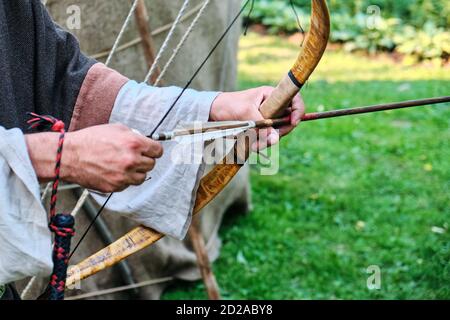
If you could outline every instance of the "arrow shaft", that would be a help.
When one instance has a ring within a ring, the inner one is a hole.
[[[441,97],[407,101],[395,103],[383,104],[362,107],[343,109],[339,109],[325,112],[305,114],[302,118],[303,122],[332,118],[355,115],[372,113],[393,110],[416,107],[439,104],[446,103],[450,103],[450,96],[444,96],[446,97]],[[278,127],[290,124],[290,118],[284,118],[282,119],[269,119],[256,122],[256,128]]]
[[[362,107],[346,109],[335,110],[324,112],[318,113],[314,113],[306,114],[302,119],[302,121],[311,121],[323,119],[354,115],[371,113],[392,110],[415,107],[438,104],[446,103],[450,102],[450,96],[444,96],[446,97],[431,98],[427,99],[404,101],[404,102],[384,104]]]
[[[426,99],[405,101],[396,103],[392,103],[345,109],[339,109],[325,112],[305,114],[302,118],[303,122],[347,116],[362,114],[366,114],[385,111],[431,105],[446,103],[450,103],[450,96],[443,97],[431,98]],[[176,137],[201,135],[207,133],[211,134],[216,131],[225,133],[230,130],[242,128],[245,129],[258,128],[279,127],[289,125],[291,121],[289,117],[278,119],[267,119],[255,122],[245,121],[238,123],[221,124],[216,127],[210,126],[204,128],[184,130],[179,130],[167,133],[163,133],[153,136],[153,140],[162,141],[171,140]]]

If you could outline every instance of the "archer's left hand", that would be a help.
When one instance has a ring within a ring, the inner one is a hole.
[[[210,116],[210,121],[231,121],[242,120],[240,121],[251,120],[256,121],[265,119],[260,112],[260,108],[263,103],[271,94],[274,88],[265,86],[238,92],[223,93],[218,96],[212,105]],[[288,134],[299,125],[301,119],[305,112],[305,105],[300,94],[293,99],[291,107],[287,110],[288,114],[291,118],[291,124],[277,129],[272,128],[260,130],[260,140],[252,146],[255,151],[275,144],[279,142],[281,137]]]

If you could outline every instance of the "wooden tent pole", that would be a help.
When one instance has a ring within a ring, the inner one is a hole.
[[[189,237],[191,241],[192,245],[197,257],[198,264],[205,286],[208,296],[209,300],[220,300],[220,290],[208,256],[205,242],[203,236],[201,232],[200,223],[200,216],[194,216],[192,220],[191,226],[189,230]]]
[[[150,28],[149,23],[149,18],[146,6],[144,0],[139,0],[135,12],[135,16],[138,29],[140,36],[142,40],[142,45],[146,62],[149,69],[151,68],[154,62],[155,58],[155,47]],[[155,83],[156,80],[160,74],[161,71],[158,65],[155,71],[150,80],[151,84]]]

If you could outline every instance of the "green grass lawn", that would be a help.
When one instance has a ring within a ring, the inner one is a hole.
[[[223,246],[221,256],[214,266],[223,297],[227,299],[450,299],[450,221],[449,198],[450,164],[449,131],[450,107],[445,105],[305,123],[281,144],[280,172],[275,176],[260,176],[257,167],[253,168],[252,180],[254,209],[249,215],[235,215],[227,219],[221,231]],[[370,58],[329,50],[303,93],[309,112],[450,94],[450,73],[448,69],[428,66],[408,67],[396,64],[386,57]],[[251,34],[241,42],[239,84],[241,89],[276,83],[289,68],[298,54],[298,46],[277,38]],[[164,299],[205,299],[203,283],[172,287]],[[367,266],[376,265],[381,268],[381,290],[367,290]]]

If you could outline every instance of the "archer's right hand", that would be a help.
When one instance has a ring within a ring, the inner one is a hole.
[[[101,192],[108,193],[121,191],[132,185],[141,185],[146,179],[147,173],[155,167],[156,160],[162,156],[163,152],[161,144],[134,132],[130,129],[120,124],[109,124],[89,128],[74,132],[67,133],[64,145],[61,170],[61,178],[65,181],[78,184],[86,188]],[[35,134],[26,136],[30,157],[39,179],[43,182],[51,180],[54,175],[55,156],[58,143],[58,134],[45,133],[43,134]]]

